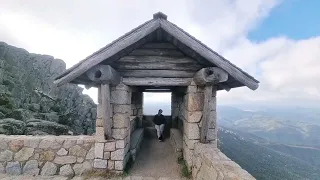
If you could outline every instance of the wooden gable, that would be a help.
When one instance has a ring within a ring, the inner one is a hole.
[[[86,72],[98,65],[109,65],[123,77],[123,81],[128,85],[139,84],[143,77],[146,82],[141,84],[159,85],[166,84],[162,82],[169,82],[170,86],[178,85],[179,86],[187,86],[191,81],[196,72],[205,67],[216,67],[221,69],[229,75],[228,80],[217,84],[218,90],[224,89],[228,90],[237,87],[246,86],[253,90],[258,89],[258,81],[248,74],[218,54],[172,23],[166,20],[166,16],[162,13],[157,13],[152,20],[146,22],[88,57],[74,66],[64,72],[54,80],[56,84],[61,85],[69,82],[79,84],[89,84],[93,86],[99,86],[87,78]]]

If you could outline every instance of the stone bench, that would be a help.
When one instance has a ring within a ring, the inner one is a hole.
[[[132,157],[133,161],[135,161],[137,152],[139,151],[141,146],[144,134],[144,130],[143,128],[139,128],[137,129],[131,134],[130,143],[130,153]]]
[[[157,138],[157,132],[154,126],[150,127],[145,127],[145,133],[146,137],[153,138]]]
[[[181,132],[177,129],[171,128],[170,131],[170,140],[171,144],[174,149],[174,151],[176,154],[177,158],[182,158],[183,156],[182,151],[183,153],[183,137]]]

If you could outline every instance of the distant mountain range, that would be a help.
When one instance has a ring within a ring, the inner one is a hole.
[[[218,124],[219,128],[218,132],[219,144],[219,148],[230,158],[236,162],[259,180],[281,180],[285,179],[296,180],[305,179],[320,180],[320,109],[289,107],[243,107],[237,108],[229,106],[218,106]]]
[[[218,131],[219,144],[218,146],[222,152],[245,169],[257,179],[260,180],[303,180],[307,179],[312,180],[319,180],[320,176],[320,168],[319,164],[320,156],[320,150],[310,149],[305,149],[297,147],[291,147],[284,145],[274,145],[265,143],[266,141],[254,135],[222,127],[220,127]]]
[[[278,108],[280,107],[274,108],[270,107],[261,109],[247,109],[245,110],[228,106],[218,106],[218,125],[246,132],[249,132],[268,141],[293,145],[302,145],[320,148],[320,109],[294,108]]]

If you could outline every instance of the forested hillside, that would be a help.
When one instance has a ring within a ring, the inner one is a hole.
[[[219,128],[218,134],[219,142],[219,147],[221,151],[234,161],[238,163],[241,167],[245,169],[256,178],[259,180],[301,180],[303,179],[318,180],[320,176],[320,168],[313,166],[306,162],[294,157],[284,153],[280,153],[255,143],[250,140],[248,140],[233,130],[225,128]],[[247,134],[247,137],[251,136]]]

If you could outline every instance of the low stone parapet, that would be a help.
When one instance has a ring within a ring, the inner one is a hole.
[[[15,135],[10,136],[4,135],[0,135],[0,173],[6,173],[12,175],[19,175],[21,174],[51,176],[52,175],[59,175],[71,177],[77,175],[81,175],[93,170],[101,169],[121,173],[123,170],[129,158],[129,144],[128,139],[98,141],[95,136],[29,136],[23,135],[19,136]]]
[[[92,165],[94,157],[94,146],[95,142],[94,137],[90,136],[12,136],[0,135],[0,173],[5,173],[13,175],[25,174],[34,175],[40,175],[49,176],[59,174],[59,175],[68,176],[80,175],[89,171],[92,170]]]
[[[135,161],[137,153],[139,152],[143,139],[144,135],[144,129],[142,128],[138,128],[140,129],[137,129],[132,133],[130,143],[130,153],[133,160],[134,161]]]
[[[170,142],[173,148],[175,153],[176,153],[176,156],[178,159],[183,158],[183,140],[182,133],[177,129],[171,128],[170,131]]]
[[[201,180],[205,179],[216,180],[220,179],[229,180],[252,180],[256,179],[245,170],[243,169],[236,163],[231,160],[212,144],[206,144],[196,143],[194,153],[193,164],[192,175],[194,180]]]

